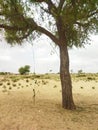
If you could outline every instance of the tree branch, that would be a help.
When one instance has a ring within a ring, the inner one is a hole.
[[[48,6],[49,13],[55,17],[55,14],[57,14],[57,8],[56,7],[51,0],[50,0],[46,1],[46,2]]]
[[[40,26],[38,26],[37,28],[37,32],[38,31],[48,36],[49,38],[50,36],[50,39],[58,45],[59,45],[59,40],[51,33],[47,30]]]
[[[19,31],[22,30],[26,30],[28,28],[24,27],[11,26],[3,24],[0,24],[0,28],[4,29],[13,30]]]
[[[64,4],[65,0],[60,0],[59,7],[58,6],[59,10],[60,11],[61,11]]]
[[[48,10],[43,8],[44,7],[40,6],[42,10],[49,14],[50,14]]]

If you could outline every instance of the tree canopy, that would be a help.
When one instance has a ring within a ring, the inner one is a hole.
[[[30,71],[30,66],[28,65],[23,66],[25,67],[20,67],[19,70],[18,70],[21,75],[26,74],[28,74]]]
[[[72,47],[73,45],[77,47],[82,46],[88,41],[90,33],[94,33],[98,32],[98,0],[1,0],[0,3],[0,28],[5,28],[5,31],[4,31],[7,42],[12,44],[17,43],[21,43],[24,41],[23,40],[36,38],[36,36],[43,34],[45,34],[50,37],[53,41],[58,41],[55,43],[59,44],[59,40],[60,36],[59,34],[62,26],[63,26],[63,29],[67,43],[68,47]],[[61,26],[57,25],[59,24],[63,24]]]

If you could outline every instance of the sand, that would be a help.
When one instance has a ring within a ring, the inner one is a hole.
[[[75,103],[77,107],[77,109],[73,111],[63,109],[61,103],[61,89],[60,80],[55,79],[43,79],[39,78],[33,79],[21,79],[15,82],[12,81],[9,77],[10,76],[0,76],[0,83],[4,83],[0,86],[0,130],[98,130],[98,81],[93,80],[89,81],[79,80],[77,81],[73,80],[73,95]],[[12,84],[16,84],[16,86],[14,85]],[[35,91],[35,96],[34,94]]]

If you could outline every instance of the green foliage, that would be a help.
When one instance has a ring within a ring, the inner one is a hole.
[[[21,67],[19,68],[19,72],[22,76],[24,74],[28,74],[30,71],[30,66],[28,65],[23,66],[25,67]]]
[[[0,75],[5,75],[10,74],[10,72],[0,72]]]
[[[30,30],[30,25],[31,23],[33,27],[34,24],[34,28],[35,30],[35,24],[33,20],[33,19],[27,17],[25,6],[26,6],[26,1],[25,3],[21,0],[1,0],[0,5],[0,15],[4,17],[3,18],[1,17],[0,16],[0,21],[1,25],[4,24],[5,30],[5,37],[8,43],[12,44],[17,43],[21,44],[23,39],[27,38],[32,32],[31,30],[33,30],[33,28],[31,29]]]
[[[77,0],[73,1],[69,0],[62,1],[58,0],[59,1],[54,0],[53,2],[48,0],[1,0],[0,3],[0,28],[4,28],[5,30],[5,36],[8,43],[12,44],[17,43],[21,44],[25,39],[34,39],[39,35],[42,33],[46,34],[49,37],[57,44],[56,40],[59,40],[60,36],[60,32],[58,31],[62,31],[64,32],[66,41],[68,46],[70,47],[74,46],[79,47],[84,46],[84,44],[88,43],[89,39],[89,34],[92,33],[97,33],[98,31],[98,0],[80,0],[82,1]]]
[[[88,1],[84,0],[80,1],[76,0],[76,3],[75,3],[71,5],[69,0],[67,3],[64,7],[63,11],[62,12],[62,16],[64,23],[65,29],[66,27],[66,32],[68,44],[69,46],[73,46],[74,45],[78,47],[79,46],[85,45],[84,44],[85,42],[86,44],[89,39],[89,34],[98,31],[98,9],[97,11],[98,7],[98,1],[94,0],[96,1],[92,0]]]

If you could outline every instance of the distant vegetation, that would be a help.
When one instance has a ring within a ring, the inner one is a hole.
[[[52,74],[54,73],[48,74],[49,73],[45,74],[38,74],[30,73],[30,75],[28,75],[30,71],[24,71],[24,73],[20,74],[22,73],[18,74],[17,74],[8,73],[7,72],[5,73],[6,72],[3,73],[0,72],[0,75],[4,75],[3,74],[5,75],[5,78],[1,80],[4,80],[2,81],[7,80],[6,77],[6,75],[10,74],[9,75],[9,77],[14,83],[20,80],[21,79],[33,79],[31,80],[38,79],[54,79],[56,81],[60,81],[60,77],[59,74]],[[79,73],[73,73],[71,74],[72,80],[77,81],[81,80],[85,81],[89,81],[96,80],[98,81],[98,73],[83,73],[85,72],[81,73],[77,74]]]
[[[18,70],[21,75],[25,74],[29,74],[30,70],[30,66],[28,65],[23,66],[25,67],[20,67],[19,70]]]
[[[10,72],[0,72],[0,75],[4,75],[11,74]]]

